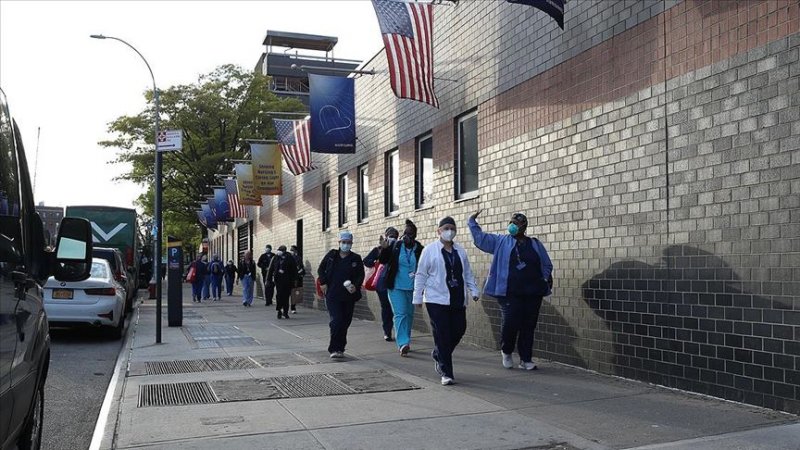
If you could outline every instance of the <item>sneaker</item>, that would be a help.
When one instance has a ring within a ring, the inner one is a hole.
[[[519,364],[519,368],[524,370],[528,370],[528,371],[537,369],[536,363],[532,362],[522,362]]]
[[[294,310],[291,310],[292,315],[293,314],[297,314],[297,310],[296,309],[292,309]]]
[[[290,318],[288,314],[284,313],[286,314],[283,315],[284,319],[288,319]]]
[[[403,344],[405,345],[402,345],[399,351],[400,351],[401,356],[406,357],[410,351],[410,346],[407,344]]]
[[[277,318],[280,319],[284,318],[283,317],[283,316],[279,311],[277,314]]]
[[[340,359],[344,358],[344,353],[340,351],[338,351],[330,354],[330,358],[333,359]]]
[[[512,354],[506,354],[501,351],[502,359],[502,363],[504,368],[509,369],[513,368],[514,363]]]
[[[393,341],[392,337],[388,335],[384,335],[384,337],[383,337],[386,342],[390,342]]]
[[[446,376],[442,376],[441,379],[441,384],[444,386],[450,385],[454,384],[454,380],[451,378]]]

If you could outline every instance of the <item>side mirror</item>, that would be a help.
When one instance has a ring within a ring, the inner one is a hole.
[[[90,224],[88,220],[81,218],[66,217],[61,221],[55,253],[54,276],[58,281],[82,281],[89,277],[92,260],[92,237]]]

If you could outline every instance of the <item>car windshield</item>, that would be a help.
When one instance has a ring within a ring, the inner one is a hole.
[[[91,267],[90,276],[91,278],[108,279],[108,272],[107,265],[99,262],[93,262]]]

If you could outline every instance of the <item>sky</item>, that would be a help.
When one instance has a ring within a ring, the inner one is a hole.
[[[195,82],[200,74],[207,73],[219,65],[233,63],[252,70],[265,49],[262,43],[268,29],[339,37],[335,57],[366,61],[382,49],[382,43],[376,18],[370,0],[334,1],[330,0],[258,1],[39,1],[1,0],[0,5],[0,84],[8,99],[10,111],[19,125],[35,187],[36,202],[52,206],[86,204],[131,207],[144,188],[131,183],[112,180],[129,169],[123,165],[107,163],[116,157],[118,150],[100,147],[97,142],[111,138],[107,131],[107,124],[122,115],[135,115],[145,108],[144,92],[153,88],[146,66],[135,52],[118,41],[90,39],[91,33],[122,38],[138,49],[149,62],[159,89]]]

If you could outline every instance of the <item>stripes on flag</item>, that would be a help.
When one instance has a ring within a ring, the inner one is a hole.
[[[235,179],[229,178],[224,180],[224,184],[228,199],[230,210],[230,218],[247,218],[245,207],[239,203],[238,191]]]
[[[433,71],[433,8],[431,3],[408,2],[393,0],[373,0],[373,5],[377,15],[384,42],[389,69],[391,86],[397,97],[415,100],[426,103],[438,108],[438,100],[434,92]]]
[[[300,120],[273,119],[282,154],[288,168],[292,174],[297,175],[316,169],[311,162],[310,145],[310,119]]]

